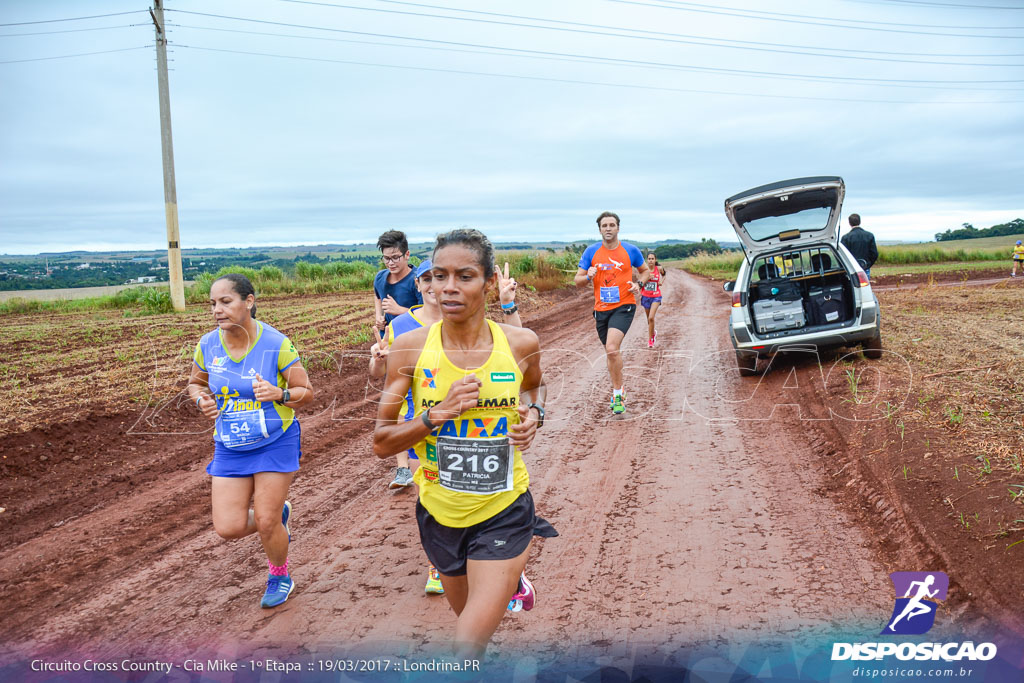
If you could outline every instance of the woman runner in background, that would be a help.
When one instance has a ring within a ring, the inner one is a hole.
[[[414,330],[397,337],[390,351],[385,388],[380,402],[374,438],[374,452],[380,457],[389,457],[398,450],[414,446],[421,463],[414,476],[419,489],[417,516],[423,548],[440,574],[447,600],[457,616],[454,641],[457,657],[481,656],[508,607],[518,604],[532,609],[535,591],[523,573],[533,535],[557,536],[553,528],[536,515],[521,451],[529,447],[542,420],[545,392],[539,360],[539,341],[532,331],[491,322],[485,318],[486,294],[496,283],[492,244],[480,231],[463,229],[439,235],[433,254],[433,292],[440,306],[442,320],[430,327]],[[418,420],[396,422],[410,385]]]
[[[285,498],[301,457],[299,424],[293,409],[312,403],[313,389],[293,344],[284,334],[256,319],[255,291],[250,281],[240,274],[228,274],[212,282],[209,302],[217,328],[202,337],[195,349],[188,393],[204,416],[216,421],[214,433],[214,457],[206,470],[212,477],[212,513],[215,530],[225,539],[241,538],[257,531],[268,558],[269,575],[261,606],[265,608],[282,604],[296,587],[288,571],[289,522],[291,503]]]
[[[655,253],[651,250],[647,255],[646,259],[651,272],[651,276],[641,289],[641,304],[647,316],[649,332],[649,348],[654,348],[657,332],[655,328],[655,317],[662,300],[661,283],[666,273],[665,268],[659,265]]]

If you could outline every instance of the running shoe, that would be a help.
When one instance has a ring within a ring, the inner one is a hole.
[[[653,337],[649,339],[649,341],[648,345],[649,349],[653,349],[654,347],[654,339]]]
[[[405,488],[411,486],[413,482],[413,477],[410,468],[406,467],[397,467],[396,474],[394,480],[389,485],[389,489],[394,489]]]
[[[611,409],[614,414],[623,414],[625,411],[624,394],[620,394],[616,396],[613,396],[611,404]]]
[[[284,504],[282,516],[282,523],[284,526],[288,535],[289,542],[291,542],[292,538],[288,524],[288,523],[292,509],[292,504],[287,499]]]
[[[270,608],[278,606],[284,603],[295,588],[295,583],[288,574],[282,576],[270,574],[268,577],[266,590],[261,601],[261,608]]]
[[[532,583],[527,578],[524,571],[519,580],[517,592],[513,596],[507,608],[513,612],[518,612],[523,610],[528,611],[532,610],[535,604],[535,591]]]
[[[430,594],[435,594],[439,595],[444,593],[444,589],[439,577],[439,573],[433,565],[429,565],[428,572],[428,579],[425,588],[425,593]]]

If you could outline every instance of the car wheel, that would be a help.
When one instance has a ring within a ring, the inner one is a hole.
[[[737,365],[741,376],[753,376],[757,374],[758,353],[753,352],[736,350],[736,357]]]
[[[881,335],[879,334],[874,337],[862,342],[862,348],[864,357],[870,359],[878,359],[882,357],[882,344]]]

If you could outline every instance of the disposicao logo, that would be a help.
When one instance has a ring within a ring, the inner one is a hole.
[[[896,598],[892,615],[881,634],[920,635],[930,630],[934,623],[938,602],[946,600],[948,588],[948,576],[942,572],[895,572],[889,575],[894,586]]]
[[[938,603],[947,598],[949,578],[944,572],[895,572],[890,575],[896,596],[892,614],[880,635],[920,635],[929,631],[934,624]],[[912,660],[923,661],[988,661],[996,656],[997,650],[995,643],[941,642],[893,642],[833,643],[832,661],[847,660],[881,660],[892,655],[902,661]]]

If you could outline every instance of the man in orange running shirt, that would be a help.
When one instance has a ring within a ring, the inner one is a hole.
[[[636,297],[652,273],[640,250],[634,245],[618,241],[619,217],[614,213],[605,211],[596,219],[603,241],[587,248],[580,259],[578,271],[574,279],[577,286],[584,286],[589,283],[593,284],[595,297],[594,316],[599,338],[606,351],[606,358],[613,391],[611,409],[614,414],[625,413],[625,398],[623,393],[622,362],[620,346],[632,322],[636,309]],[[633,280],[633,268],[638,270],[639,284]]]

